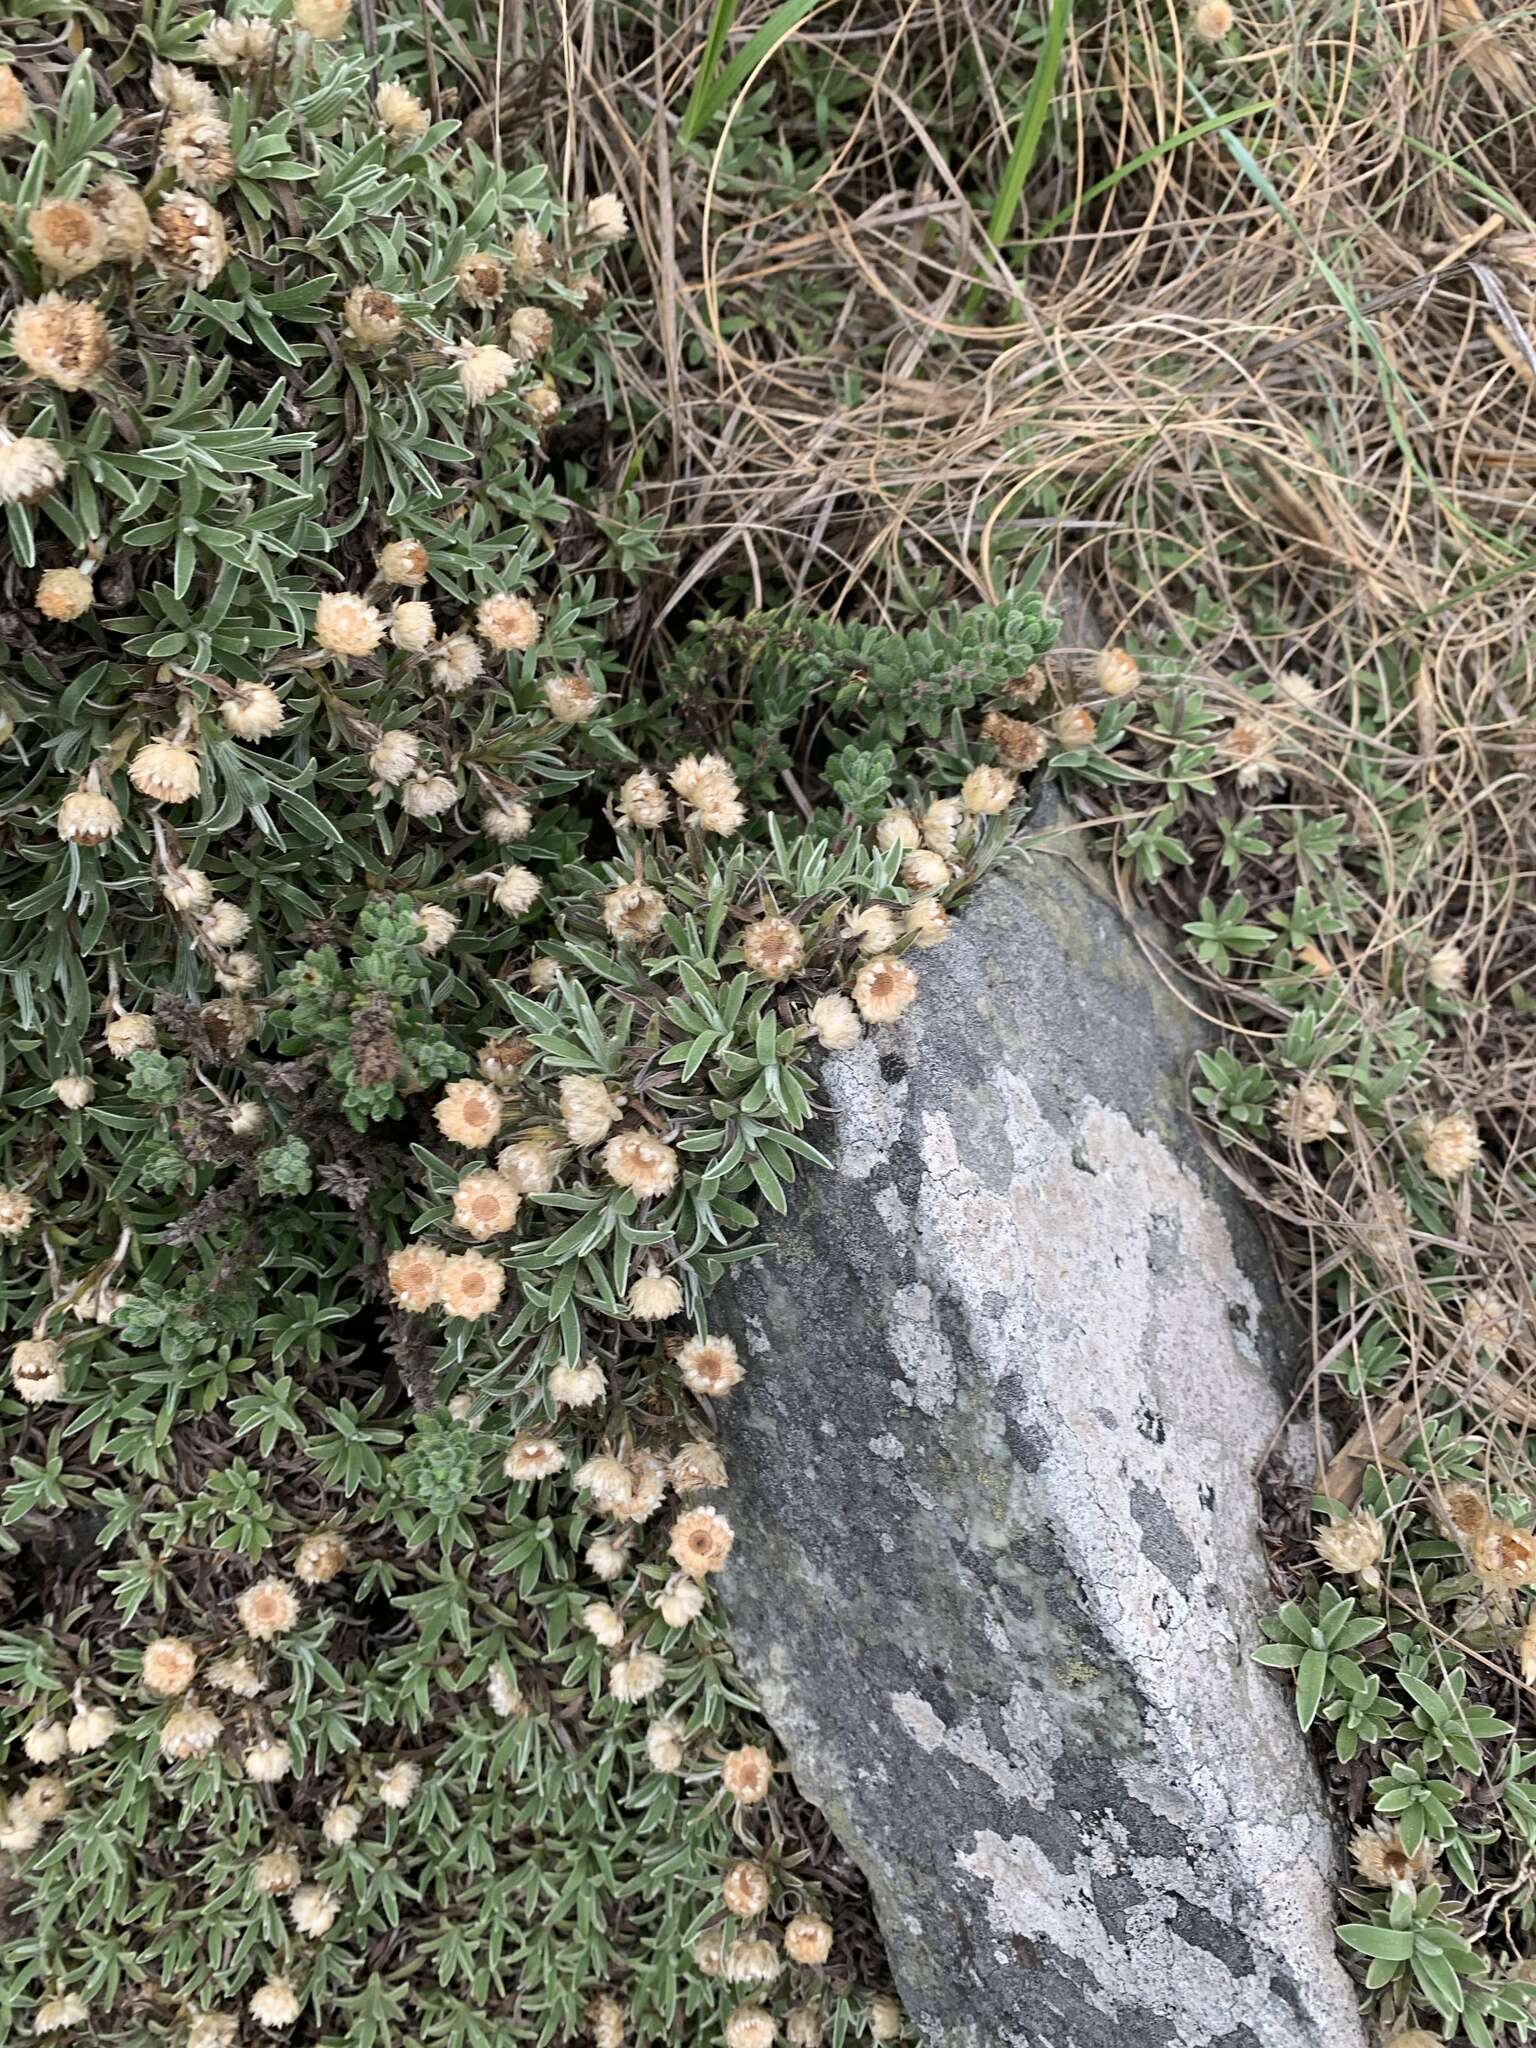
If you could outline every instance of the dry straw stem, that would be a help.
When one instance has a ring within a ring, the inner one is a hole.
[[[1531,135],[1532,29],[1519,14],[1486,21],[1469,0],[1430,0],[1345,16],[1319,6],[1247,8],[1221,45],[1195,45],[1183,10],[1142,0],[1073,9],[1053,105],[1010,248],[993,255],[982,232],[1034,57],[1012,8],[977,0],[867,0],[815,12],[797,32],[798,55],[847,88],[849,111],[803,192],[776,186],[765,165],[780,146],[805,157],[814,125],[781,60],[766,115],[739,100],[690,152],[676,140],[710,10],[574,16],[569,58],[590,121],[570,137],[578,182],[617,185],[629,207],[657,320],[653,348],[623,366],[635,416],[666,419],[668,442],[640,489],[686,543],[680,577],[660,605],[662,632],[705,578],[731,568],[754,598],[774,585],[821,605],[898,612],[918,563],[989,593],[1043,550],[1053,590],[1076,592],[1170,677],[1223,693],[1299,669],[1320,693],[1305,711],[1276,701],[1288,775],[1263,808],[1268,838],[1329,812],[1347,819],[1371,900],[1318,966],[1367,1024],[1434,946],[1454,938],[1469,960],[1468,1002],[1395,1112],[1465,1103],[1496,1142],[1435,1255],[1464,1285],[1523,1290],[1536,1239],[1529,1175],[1536,1032],[1512,994],[1536,969],[1528,509],[1535,450],[1529,329],[1536,311]],[[1333,1277],[1347,1263],[1410,1335],[1411,1377],[1331,1467],[1328,1489],[1348,1498],[1362,1457],[1389,1459],[1432,1384],[1452,1384],[1524,1439],[1536,1408],[1530,1340],[1493,1375],[1468,1356],[1457,1322],[1412,1256],[1385,1274],[1365,1261],[1351,1220],[1392,1171],[1365,1146],[1329,1183],[1267,1142],[1235,1160],[1273,1231],[1318,1359],[1348,1362],[1361,1329],[1336,1317]],[[1150,892],[1176,927],[1212,876],[1221,800],[1193,869]],[[1206,976],[1190,992],[1258,1055],[1284,1030],[1234,1022],[1220,977]],[[727,46],[738,50],[771,10],[760,0],[740,11]],[[975,322],[963,312],[978,275],[996,286]],[[1296,879],[1275,865],[1273,900]],[[1134,823],[1123,792],[1113,829]]]

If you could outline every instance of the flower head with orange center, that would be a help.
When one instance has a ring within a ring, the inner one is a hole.
[[[300,1608],[297,1596],[283,1580],[271,1576],[256,1583],[240,1595],[236,1604],[237,1617],[246,1633],[258,1641],[266,1641],[288,1632],[297,1624]]]
[[[400,1306],[411,1312],[421,1312],[440,1304],[445,1255],[436,1245],[415,1242],[390,1254],[387,1264],[387,1276],[392,1298]]]
[[[720,1510],[707,1506],[689,1510],[673,1525],[668,1546],[673,1561],[691,1577],[697,1578],[723,1570],[734,1541],[734,1532],[730,1523]]]
[[[440,1293],[442,1306],[450,1316],[471,1320],[493,1312],[501,1300],[505,1283],[505,1271],[500,1262],[480,1252],[470,1251],[446,1259],[443,1267]]]
[[[482,1081],[469,1078],[450,1082],[434,1108],[434,1117],[444,1137],[453,1142],[472,1149],[487,1147],[500,1131],[503,1111],[500,1096]]]

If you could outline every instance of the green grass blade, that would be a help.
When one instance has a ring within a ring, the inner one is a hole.
[[[719,64],[727,36],[735,18],[738,0],[716,0],[694,84],[680,127],[681,139],[686,142],[693,140],[705,120],[711,80]]]
[[[1112,190],[1128,177],[1178,149],[1246,119],[1273,110],[1274,101],[1257,99],[1222,115],[1215,115],[1164,138],[1089,186],[1076,196],[1073,202],[1042,224],[1023,246],[1023,254],[1038,246],[1072,218],[1084,206]]]
[[[1051,0],[1039,57],[1023,107],[1010,153],[986,227],[987,240],[996,252],[1010,232],[1022,198],[1023,189],[1034,165],[1058,79],[1072,0]],[[983,295],[984,287],[977,285],[968,298],[965,317],[970,317]]]
[[[712,86],[705,84],[705,74],[701,74],[702,93],[697,86],[680,129],[681,141],[691,142],[749,80],[753,74],[813,11],[826,0],[784,0],[743,46]]]

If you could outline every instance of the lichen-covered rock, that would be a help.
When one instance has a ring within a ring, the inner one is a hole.
[[[1331,1831],[1285,1692],[1248,1661],[1265,1592],[1252,1474],[1282,1415],[1287,1342],[1252,1221],[1202,1151],[1182,1106],[1192,1023],[1091,881],[1062,859],[1036,856],[983,886],[942,951],[923,957],[923,996],[904,1022],[829,1065],[836,1172],[806,1177],[773,1253],[740,1273],[718,1307],[756,1364],[722,1414],[739,1538],[725,1585],[739,1651],[797,1774],[869,1876],[900,1990],[926,2041],[942,2048],[1348,2048],[1362,2037],[1330,1933]]]

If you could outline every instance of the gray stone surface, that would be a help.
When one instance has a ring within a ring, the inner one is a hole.
[[[752,1358],[747,1381],[721,1409],[738,1543],[724,1584],[740,1656],[802,1784],[867,1874],[906,2006],[932,2048],[1344,2048],[1363,2038],[1330,1934],[1331,1832],[1285,1689],[1246,1660],[1267,1590],[1255,1531],[1254,1467],[1282,1418],[1287,1342],[1252,1221],[1203,1155],[1182,1106],[1192,1027],[1115,913],[1072,865],[1040,854],[982,887],[942,950],[922,957],[923,995],[909,1016],[828,1065],[836,1172],[806,1175],[772,1255],[742,1270],[714,1310]]]

